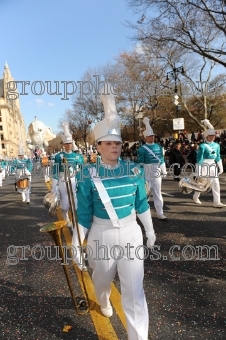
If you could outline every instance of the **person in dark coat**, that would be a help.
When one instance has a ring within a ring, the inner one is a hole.
[[[170,165],[173,165],[174,176],[174,180],[179,182],[180,178],[181,169],[185,163],[182,152],[180,150],[181,146],[181,142],[179,140],[175,142],[174,146],[171,150],[170,153],[170,157],[169,159]]]
[[[195,167],[196,162],[196,158],[198,147],[199,149],[199,144],[195,143],[196,144],[192,145],[192,148],[189,154],[188,155],[188,159],[189,163],[193,164]]]

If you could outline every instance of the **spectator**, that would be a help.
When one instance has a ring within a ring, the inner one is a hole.
[[[196,139],[195,134],[196,133],[192,132],[191,137],[191,143],[196,142]]]
[[[169,158],[170,165],[172,165],[174,164],[173,168],[174,174],[174,179],[175,181],[179,181],[180,179],[181,168],[185,163],[183,155],[180,150],[181,146],[181,144],[179,140],[177,140],[174,145],[170,153],[170,160]]]
[[[188,159],[189,163],[193,164],[195,167],[196,161],[197,151],[199,147],[199,144],[196,143],[191,145],[192,147],[192,148],[189,154],[188,155]]]

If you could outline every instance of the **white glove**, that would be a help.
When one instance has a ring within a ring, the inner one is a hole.
[[[147,241],[147,246],[148,248],[152,248],[154,245],[156,240],[156,236],[153,230],[153,233],[146,233]]]
[[[167,164],[163,163],[160,165],[160,167],[163,177],[166,177],[167,176],[166,165]]]
[[[57,192],[57,188],[58,180],[57,180],[53,178],[52,179],[52,184],[51,193],[56,193]]]
[[[153,247],[154,244],[156,239],[155,233],[153,228],[153,224],[150,210],[148,208],[148,210],[141,214],[137,214],[137,215],[144,227],[146,234],[147,239],[148,237],[147,243],[148,248]]]
[[[72,245],[75,249],[76,251],[73,259],[76,263],[78,267],[81,271],[87,270],[85,264],[85,256],[83,251],[83,247],[81,248],[80,249],[80,244],[77,232],[77,228],[75,227],[74,226],[72,240]],[[87,232],[88,232],[88,229],[79,224],[78,225],[81,243],[81,247],[82,246]],[[91,256],[91,254],[88,255]]]
[[[218,176],[219,175],[223,173],[223,166],[221,158],[217,163],[217,164],[219,168]]]
[[[84,227],[80,224],[78,224],[79,231],[81,242],[81,246],[83,243],[85,238],[88,231],[88,229]],[[76,249],[80,246],[78,236],[76,227],[74,227],[73,232],[72,240],[72,244]]]

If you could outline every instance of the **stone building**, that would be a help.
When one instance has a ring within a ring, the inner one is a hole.
[[[26,146],[26,128],[24,120],[20,110],[19,94],[17,99],[14,99],[13,96],[8,93],[7,83],[14,80],[10,72],[7,62],[4,67],[3,77],[0,81],[0,159],[2,155],[2,157],[10,159],[18,156],[18,150],[19,142],[22,141],[25,153],[28,150]],[[17,90],[13,91],[18,94]]]

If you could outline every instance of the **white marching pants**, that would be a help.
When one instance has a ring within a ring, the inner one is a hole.
[[[143,239],[141,229],[137,223],[134,216],[119,220],[123,227],[119,228],[112,227],[111,221],[100,219],[95,217],[88,237],[88,245],[92,250],[92,255],[88,259],[93,271],[92,277],[97,298],[102,308],[110,306],[111,283],[115,276],[117,269],[120,281],[122,300],[122,305],[126,318],[128,337],[129,340],[148,340],[148,327],[149,321],[147,305],[143,287],[144,270],[143,265]],[[139,258],[135,251],[140,245]]]
[[[18,192],[21,193],[22,197],[22,201],[25,202],[25,201],[30,202],[30,186],[25,189],[18,189]]]
[[[162,215],[163,213],[163,198],[161,192],[162,179],[161,175],[161,171],[158,165],[152,164],[144,164],[145,176],[145,178],[151,188],[152,193],[153,197],[154,205],[157,215]]]
[[[2,173],[2,180],[4,180],[6,176],[6,169],[3,169],[1,175]]]
[[[210,166],[208,171],[208,169],[207,166],[203,166],[202,169],[202,175],[204,176],[208,175],[212,178],[210,178],[212,192],[213,194],[213,202],[215,203],[219,203],[221,202],[220,195],[220,186],[218,174],[218,170],[217,165],[213,164],[216,166]],[[193,197],[195,199],[200,197],[201,192],[195,191]],[[208,165],[212,164],[213,160],[208,160],[204,159],[203,163],[210,164]]]
[[[0,172],[0,187],[2,187],[2,178],[3,180],[2,172]]]
[[[49,166],[44,166],[43,168],[44,178],[45,182],[49,182],[50,180],[49,176],[50,168]]]

